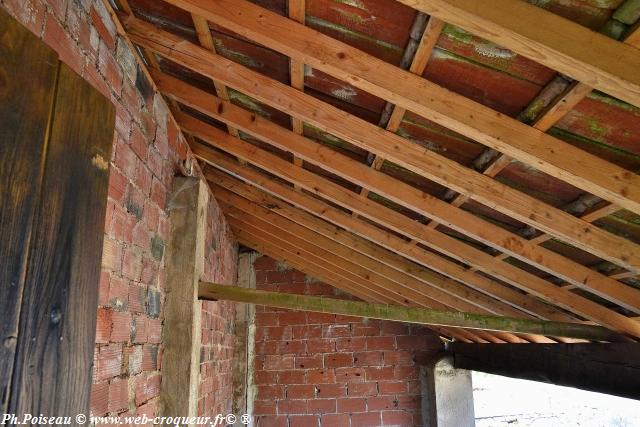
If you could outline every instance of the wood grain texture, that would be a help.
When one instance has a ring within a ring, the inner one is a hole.
[[[435,153],[421,148],[398,136],[348,114],[316,99],[237,64],[214,55],[180,38],[139,21],[128,21],[128,31],[132,40],[202,74],[218,78],[230,86],[271,106],[297,116],[319,128],[465,195],[477,201],[571,244],[581,247],[601,257],[631,270],[640,270],[640,252],[637,245],[623,238],[613,235],[529,196]]]
[[[172,4],[201,15],[213,22],[346,82],[356,87],[424,117],[555,177],[640,214],[640,177],[635,174],[476,102],[450,91],[419,76],[412,74],[310,28],[303,26],[244,0],[216,0],[210,3],[199,0],[169,0]],[[628,60],[636,59],[640,70],[640,56],[635,49],[614,41],[596,33],[587,31],[620,48],[636,52]],[[517,3],[530,7],[527,11],[538,9],[518,0],[507,0],[508,4]],[[586,74],[584,82],[588,84],[592,81]],[[498,7],[499,0],[493,0],[493,7]],[[636,69],[631,75],[640,76]],[[520,22],[510,17],[511,22]],[[446,0],[463,2],[468,0]],[[614,62],[622,62],[619,57]],[[483,5],[480,9],[490,8]]]
[[[0,232],[2,236],[0,247],[0,258],[2,265],[0,271],[0,362],[0,413],[8,412],[9,392],[17,339],[20,303],[24,286],[26,262],[32,222],[42,177],[47,134],[50,126],[50,112],[54,98],[57,67],[57,55],[34,35],[7,14],[4,10],[0,9],[0,99],[0,206]]]
[[[160,396],[160,413],[165,416],[197,416],[197,404],[199,380],[201,336],[201,304],[197,300],[197,286],[204,270],[206,227],[209,192],[206,183],[198,178],[188,177],[178,177],[174,179],[173,189],[168,201],[171,229],[167,248],[166,265],[167,283],[166,291],[168,296],[165,303],[165,326],[162,333],[162,340],[164,344],[163,361],[163,377]]]
[[[88,413],[95,340],[96,314],[108,186],[108,167],[112,148],[115,113],[113,104],[65,65],[60,64],[53,120],[47,150],[41,195],[34,220],[27,267],[27,278],[22,303],[16,362],[10,407],[12,413],[46,414],[50,416],[70,416],[80,413]]]
[[[245,133],[290,153],[360,186],[364,189],[374,192],[406,208],[419,213],[496,249],[506,253],[610,301],[640,314],[640,291],[616,281],[556,253],[530,242],[518,235],[495,225],[451,204],[445,202],[422,191],[319,144],[313,142],[253,113],[231,104],[167,75],[154,73],[154,78],[159,88],[166,94],[191,108],[241,130]]]

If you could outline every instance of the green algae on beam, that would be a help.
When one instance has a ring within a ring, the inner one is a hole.
[[[495,179],[503,184],[508,186],[528,195],[540,200],[547,202],[548,204],[557,205],[563,202],[559,197],[553,194],[547,193],[543,191],[533,189],[525,186],[513,180],[507,178],[499,174]]]
[[[633,24],[640,19],[640,0],[627,0],[613,13],[613,18],[625,24],[629,25]]]
[[[240,92],[230,88],[228,88],[228,94],[231,101],[242,106],[259,115],[267,118],[271,117],[270,113],[256,100]]]
[[[553,127],[547,132],[551,135],[565,141],[572,141],[574,142],[601,148],[631,160],[638,162],[640,162],[640,155],[627,151],[621,148],[585,137],[557,127]],[[640,171],[634,171],[634,173],[640,173]]]
[[[622,109],[631,113],[640,118],[640,108],[637,107],[615,98],[596,90],[592,90],[587,96],[588,98],[608,105],[613,107]]]
[[[432,133],[442,136],[453,138],[460,143],[478,145],[476,142],[444,127],[440,126],[431,126],[427,123],[410,118],[406,114],[402,121],[402,122],[425,130]],[[416,138],[413,136],[406,130],[401,127],[396,132],[398,135],[410,140],[417,142],[427,142]]]
[[[359,32],[354,31],[345,27],[319,18],[312,16],[306,16],[306,22],[311,26],[315,26],[338,32],[339,33],[352,40],[359,41],[380,47],[384,49],[394,51],[401,54],[404,53],[404,49],[391,43],[387,42]]]
[[[309,130],[316,134],[315,140],[322,143],[339,148],[351,151],[357,153],[358,148],[349,143],[344,140],[324,131],[323,130],[305,122],[303,124],[304,128]],[[361,153],[362,152],[366,151],[360,149]]]
[[[220,39],[214,39],[214,45],[217,53],[226,58],[240,64],[254,69],[259,68],[263,68],[264,64],[255,60],[247,55],[237,51],[227,48],[224,44]]]
[[[200,282],[198,296],[199,300],[226,300],[280,308],[369,318],[427,325],[435,325],[510,332],[583,339],[598,341],[619,341],[620,335],[604,327],[579,323],[572,323],[516,318],[452,311],[448,311],[355,301],[322,296],[312,296],[265,291],[204,282]]]

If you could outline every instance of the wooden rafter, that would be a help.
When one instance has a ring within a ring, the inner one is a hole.
[[[549,206],[529,196],[462,166],[431,151],[426,151],[398,136],[385,131],[298,91],[189,43],[178,37],[136,20],[129,20],[128,25],[130,37],[137,43],[153,49],[179,63],[205,75],[212,76],[241,91],[267,104],[284,111],[367,150],[385,157],[406,168],[453,189],[514,218],[555,236],[561,240],[582,247],[599,256],[631,270],[640,270],[640,252],[635,244],[590,225],[558,209]]]
[[[322,71],[446,127],[582,189],[640,214],[640,177],[600,158],[519,122],[460,95],[454,93],[409,72],[405,71],[312,29],[303,26],[244,0],[217,0],[213,2],[198,0],[170,0],[169,2],[191,12],[201,14],[211,21]],[[629,48],[637,58],[640,65],[640,56],[635,49]],[[618,43],[599,35],[609,42]],[[507,0],[511,2],[522,3],[518,0]],[[639,74],[634,68],[633,75]]]
[[[595,88],[640,107],[640,52],[574,22],[523,1],[517,0],[487,0],[480,2],[473,0],[397,0],[402,3],[480,36]]]
[[[449,312],[375,304],[324,297],[319,297],[263,291],[201,282],[199,294],[200,299],[218,300],[220,299],[265,305],[274,307],[339,314],[423,324],[456,327],[512,332],[522,332],[603,341],[612,341],[620,338],[605,328],[593,326],[554,322],[528,320],[454,312]]]
[[[475,267],[488,274],[555,304],[601,324],[632,335],[640,335],[640,324],[600,305],[554,285],[507,263],[496,263],[493,257],[471,246],[421,225],[401,214],[374,202],[356,196],[351,192],[336,184],[301,168],[292,167],[281,159],[253,145],[223,134],[217,129],[198,120],[179,113],[177,118],[183,130],[224,151],[239,157],[288,181],[297,183],[305,189],[342,206],[382,225],[417,241],[448,256]]]
[[[303,211],[324,219],[335,225],[419,264],[428,266],[444,275],[455,279],[467,285],[539,318],[573,322],[574,318],[531,297],[515,291],[482,276],[471,274],[465,269],[456,264],[413,245],[409,245],[406,241],[367,222],[354,218],[342,211],[316,198],[296,192],[253,169],[230,160],[227,156],[205,149],[201,152],[202,147],[196,146],[196,152],[201,158],[206,159],[216,167],[236,176],[256,187],[287,202]],[[288,215],[287,206],[272,198],[262,199],[261,204],[267,204],[270,210],[295,221],[296,217]],[[220,180],[228,189],[244,195],[243,189],[231,181],[225,180],[223,175],[207,171],[207,177],[212,180]]]
[[[277,147],[374,192],[400,205],[417,212],[484,243],[568,281],[573,284],[640,314],[640,291],[616,281],[547,249],[465,211],[440,200],[411,186],[370,168],[346,156],[308,140],[246,110],[228,103],[167,75],[154,73],[154,77],[162,92],[190,107],[225,123],[240,128],[245,133]]]

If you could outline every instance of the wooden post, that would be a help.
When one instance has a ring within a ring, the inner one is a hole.
[[[273,307],[328,313],[429,325],[434,325],[531,334],[603,341],[618,341],[623,337],[603,327],[584,324],[547,321],[448,311],[383,304],[379,304],[322,297],[254,290],[202,282],[199,287],[199,298],[205,300],[227,300],[265,305]]]
[[[447,351],[453,358],[454,367],[485,372],[493,374],[525,379],[572,387],[640,400],[640,343],[582,344],[479,344],[453,343],[447,345]]]
[[[163,338],[164,345],[160,407],[161,415],[197,417],[201,338],[201,302],[197,301],[198,284],[203,273],[207,210],[209,194],[208,188],[203,180],[191,177],[177,177],[174,181],[173,190],[168,203],[170,214],[171,229],[167,251],[167,281]]]
[[[253,399],[254,389],[253,382],[255,335],[255,306],[251,304],[236,303],[235,338],[234,355],[232,368],[233,374],[233,413],[239,416],[246,413],[251,413],[253,408]],[[257,252],[244,252],[239,255],[238,266],[238,287],[250,289],[256,289],[256,278],[253,263],[259,255]],[[239,418],[234,425],[239,426],[243,425]]]

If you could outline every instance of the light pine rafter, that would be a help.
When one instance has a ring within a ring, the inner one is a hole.
[[[208,76],[214,76],[228,85],[266,104],[296,116],[317,127],[371,152],[381,155],[401,166],[466,195],[477,201],[576,246],[583,247],[594,254],[631,270],[640,271],[640,253],[636,245],[625,239],[615,236],[481,174],[471,170],[431,151],[425,150],[396,135],[379,128],[314,98],[189,43],[178,37],[136,20],[129,20],[128,25],[129,35],[135,42],[152,49],[178,63]]]
[[[633,335],[640,336],[640,325],[634,321],[587,299],[579,296],[506,263],[496,263],[490,255],[426,227],[422,227],[414,221],[397,212],[370,201],[357,197],[342,187],[301,168],[292,168],[288,163],[271,154],[254,146],[223,134],[215,128],[180,113],[177,118],[183,130],[224,151],[239,157],[288,181],[297,183],[306,190],[312,192],[397,232],[417,240],[421,243],[448,256],[475,267],[488,274],[498,278],[563,308],[617,330]]]
[[[537,267],[635,312],[640,314],[640,291],[615,281],[586,267],[571,261],[557,254],[461,209],[452,206],[409,185],[369,168],[358,162],[295,134],[265,119],[222,100],[167,75],[154,73],[154,77],[161,90],[167,95],[196,110],[229,125],[233,124],[246,133],[275,146],[376,193],[400,205],[440,222],[444,222],[447,226]]]
[[[211,21],[302,62],[457,132],[571,184],[640,214],[640,177],[617,166],[488,108],[467,98],[456,94],[409,72],[405,71],[312,29],[303,26],[244,0],[217,0],[213,2],[198,0],[169,0],[172,4],[203,15]],[[640,56],[635,49],[621,44],[636,53],[640,70]],[[509,0],[509,2],[524,3],[518,0]],[[619,43],[598,35],[610,42]],[[637,75],[637,69],[630,74]]]

